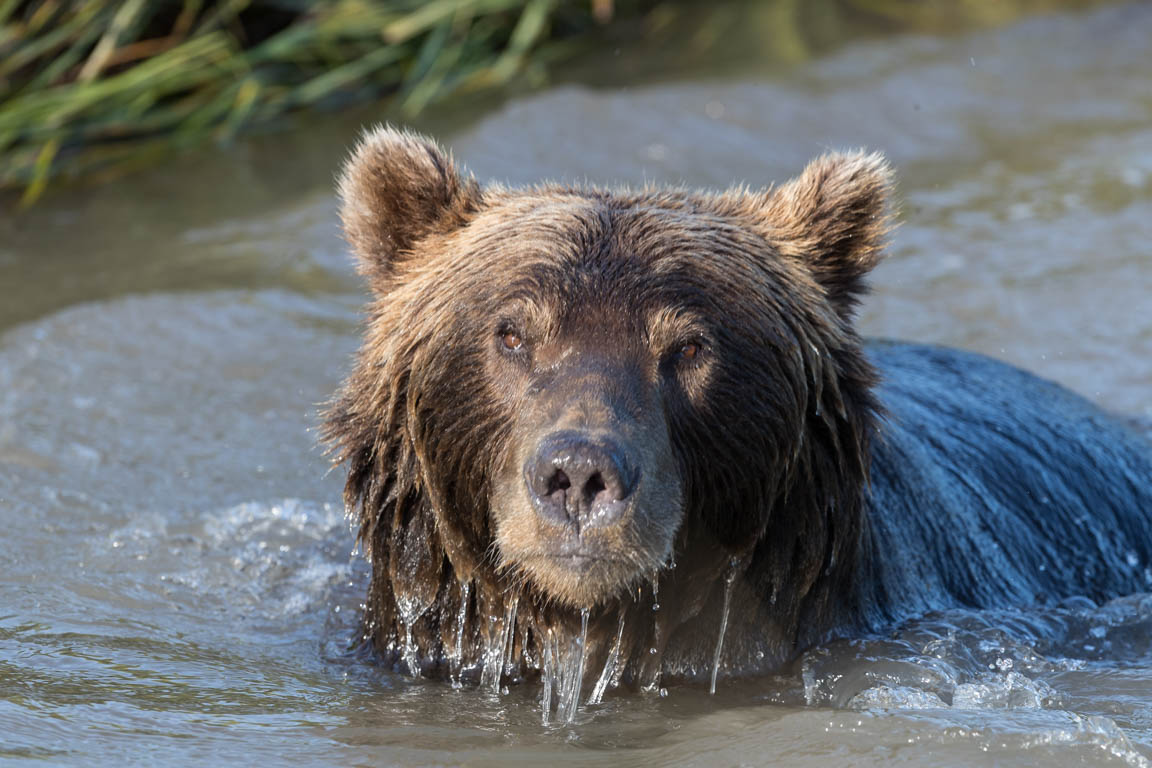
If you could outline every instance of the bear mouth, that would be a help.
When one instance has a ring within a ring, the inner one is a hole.
[[[518,553],[505,564],[519,572],[550,598],[560,603],[582,608],[595,606],[615,597],[643,572],[637,568],[637,557],[628,557],[623,554],[578,547],[559,547]]]
[[[536,554],[520,559],[527,560],[538,560],[576,570],[595,565],[628,566],[630,561],[622,557],[606,555],[602,553],[578,551],[556,551]]]

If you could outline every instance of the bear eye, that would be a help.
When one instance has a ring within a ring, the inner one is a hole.
[[[705,351],[705,343],[699,339],[691,339],[682,341],[671,346],[663,358],[661,364],[670,375],[678,370],[691,368],[700,363]]]
[[[520,336],[514,332],[508,331],[503,334],[502,339],[502,343],[505,348],[512,351],[522,348],[523,342]]]
[[[520,333],[512,325],[502,325],[497,332],[500,350],[504,352],[511,353],[521,352],[524,348],[524,341]]]

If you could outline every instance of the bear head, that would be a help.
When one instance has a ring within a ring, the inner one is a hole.
[[[660,642],[704,608],[710,590],[735,564],[754,594],[771,597],[784,634],[833,599],[859,540],[858,505],[867,474],[868,441],[876,415],[872,373],[852,324],[853,308],[884,245],[889,168],[878,154],[826,154],[780,188],[711,192],[548,185],[520,188],[480,185],[431,140],[383,127],[367,133],[348,161],[339,184],[345,232],[372,293],[362,351],[327,416],[326,433],[338,461],[348,464],[346,500],[374,566],[367,621],[377,647],[405,645],[426,669],[483,635],[483,626],[465,634],[464,615],[495,613],[514,596],[520,607],[516,645],[529,667],[543,624],[583,612],[612,616],[639,599],[637,589],[677,562],[684,600]],[[652,637],[636,637],[636,648],[652,645]]]

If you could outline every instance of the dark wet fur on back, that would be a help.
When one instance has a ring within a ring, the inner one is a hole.
[[[869,601],[898,616],[938,606],[940,594],[949,597],[948,604],[976,607],[1050,602],[1074,594],[1100,601],[1116,595],[1152,589],[1152,461],[1147,440],[1080,397],[1028,373],[978,355],[936,347],[890,343],[869,345],[870,356],[884,372],[879,394],[890,415],[880,438],[874,443],[870,510],[873,577],[865,580]]]

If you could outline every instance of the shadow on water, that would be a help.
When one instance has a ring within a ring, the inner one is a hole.
[[[166,170],[113,186],[69,191],[25,216],[0,219],[0,493],[0,759],[107,764],[275,759],[278,763],[523,764],[553,763],[867,765],[892,761],[921,765],[1147,764],[1152,756],[1152,603],[1140,594],[1099,606],[1076,601],[1047,608],[929,615],[881,636],[831,643],[807,652],[776,679],[721,683],[715,698],[699,687],[607,696],[602,704],[579,708],[574,724],[541,725],[538,686],[518,686],[503,694],[404,679],[351,654],[367,572],[338,506],[341,481],[315,447],[316,409],[338,383],[357,342],[362,295],[338,236],[330,180],[358,125],[386,116],[369,109],[210,154],[186,156]],[[624,64],[590,61],[582,81],[496,106],[435,114],[427,122],[481,178],[668,182],[710,186],[783,180],[826,147],[866,145],[887,151],[900,172],[903,225],[861,318],[867,332],[964,346],[1017,362],[1133,416],[1152,417],[1152,277],[1146,244],[1152,241],[1152,103],[1146,87],[1152,8],[1134,3],[959,34],[867,37],[830,54],[736,72],[723,62],[705,78],[640,85],[617,81]]]

